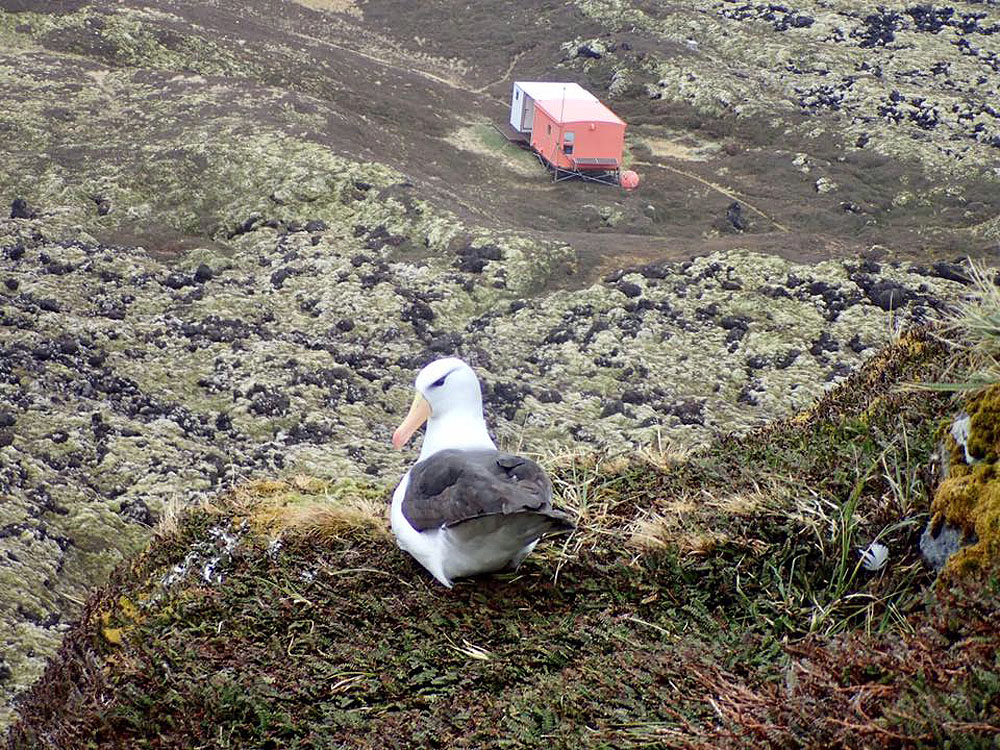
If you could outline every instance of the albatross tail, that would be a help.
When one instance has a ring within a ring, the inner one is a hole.
[[[517,566],[536,541],[546,535],[569,532],[575,529],[568,513],[552,509],[536,511],[526,510],[508,514],[498,513],[480,515],[448,525],[442,530],[446,536],[449,554],[445,556],[444,568],[449,579]]]

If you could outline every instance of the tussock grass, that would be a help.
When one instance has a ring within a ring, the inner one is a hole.
[[[245,484],[233,491],[233,503],[245,509],[252,523],[261,530],[278,535],[292,535],[322,542],[338,539],[362,537],[373,539],[386,539],[390,536],[387,526],[387,507],[384,488],[351,480],[328,482],[309,477],[300,476],[281,481],[265,480]]]
[[[778,503],[778,499],[787,495],[787,489],[776,482],[771,482],[766,489],[759,485],[743,490],[728,492],[714,488],[686,491],[676,496],[663,498],[649,511],[641,511],[629,528],[628,545],[643,552],[675,551],[682,556],[701,556],[710,554],[724,543],[732,543],[759,552],[768,545],[762,540],[744,536],[735,539],[729,525],[719,522],[720,518],[732,519],[748,518]]]
[[[975,392],[1000,382],[1000,288],[997,284],[998,271],[984,263],[970,260],[967,265],[972,285],[972,294],[950,311],[938,336],[953,352],[944,379],[922,386],[931,389],[952,392]]]

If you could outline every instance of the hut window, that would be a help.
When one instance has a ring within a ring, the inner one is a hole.
[[[550,122],[547,126],[547,134],[551,135],[551,124]]]
[[[565,154],[569,155],[573,153],[575,140],[575,132],[566,132],[563,137],[564,141],[563,150]]]

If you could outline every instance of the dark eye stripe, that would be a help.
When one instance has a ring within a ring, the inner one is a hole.
[[[432,383],[430,387],[439,387],[444,385],[447,375],[443,376],[433,383]]]

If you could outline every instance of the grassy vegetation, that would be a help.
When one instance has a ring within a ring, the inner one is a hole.
[[[449,592],[437,586],[395,548],[384,527],[388,486],[321,482],[303,477],[247,485],[162,527],[156,541],[91,599],[82,620],[23,705],[8,747],[566,747],[887,746],[910,747],[992,747],[1000,730],[1000,638],[994,624],[1000,593],[996,567],[984,566],[974,576],[934,578],[919,561],[916,542],[926,520],[933,479],[928,471],[952,397],[899,386],[938,378],[949,360],[945,344],[926,334],[905,336],[811,411],[750,436],[721,438],[712,448],[686,457],[657,451],[619,461],[578,455],[551,460],[560,501],[580,515],[580,533],[536,552],[516,574],[462,582]],[[861,553],[875,539],[889,546],[889,563],[874,573],[863,567]]]

